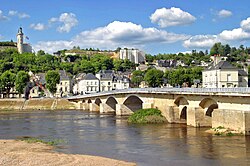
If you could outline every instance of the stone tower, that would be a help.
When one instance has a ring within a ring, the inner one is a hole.
[[[20,27],[17,34],[17,48],[19,53],[22,54],[24,52],[23,39],[24,33],[23,35],[22,28]]]

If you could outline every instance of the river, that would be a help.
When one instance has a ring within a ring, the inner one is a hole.
[[[250,137],[246,136],[214,136],[204,131],[209,128],[197,128],[189,127],[183,124],[139,125],[132,125],[127,123],[126,118],[122,117],[118,117],[111,115],[101,115],[97,113],[92,113],[81,111],[34,111],[30,112],[0,112],[0,139],[14,139],[25,136],[36,137],[43,139],[58,139],[65,140],[57,145],[55,150],[63,153],[84,154],[101,156],[128,161],[135,162],[140,166],[165,166],[170,165],[172,166],[187,165],[193,166],[198,165],[206,166],[217,165],[246,165],[250,164]]]

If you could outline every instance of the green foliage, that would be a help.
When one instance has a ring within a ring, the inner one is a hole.
[[[139,87],[140,83],[142,82],[144,77],[144,73],[143,72],[139,70],[136,70],[132,72],[132,76],[131,81],[136,87]]]
[[[201,80],[202,78],[202,72],[203,68],[201,67],[184,68],[180,67],[180,68],[170,70],[166,70],[164,76],[167,80],[169,84],[173,86],[177,86],[177,85],[181,86],[185,83],[189,86],[190,86],[194,83],[193,81],[198,79]]]
[[[27,72],[23,71],[19,71],[16,76],[15,85],[16,90],[19,92],[19,95],[23,93],[24,93],[24,89],[29,81],[29,76]]]
[[[13,46],[13,47],[17,45],[12,41],[8,42],[10,41],[5,41],[7,42],[0,42],[0,46]]]
[[[151,108],[149,109],[141,109],[132,114],[128,119],[128,122],[131,123],[162,123],[166,122],[166,119],[161,115],[161,111],[157,109]]]
[[[164,73],[160,70],[154,69],[149,69],[146,73],[144,77],[144,79],[150,87],[158,87],[162,85],[163,81],[163,77]]]
[[[57,85],[60,81],[60,77],[59,72],[50,70],[50,71],[47,72],[45,77],[46,81],[46,88],[53,94],[55,93],[57,89],[56,88],[56,83]]]
[[[58,145],[59,144],[64,142],[66,142],[60,139],[54,139],[44,140],[39,138],[31,137],[23,137],[19,140],[24,141],[28,143],[41,143],[46,144],[52,146]]]
[[[15,84],[16,75],[10,71],[5,71],[0,77],[0,87],[1,91],[3,91],[7,93],[7,97],[9,97],[9,95],[11,88],[13,88]]]

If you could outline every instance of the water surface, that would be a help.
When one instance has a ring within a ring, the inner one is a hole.
[[[198,128],[188,127],[182,124],[143,125],[130,125],[126,122],[126,118],[118,117],[111,115],[101,115],[96,113],[92,113],[80,111],[34,111],[30,112],[0,113],[0,139],[15,139],[24,136],[38,137],[44,139],[62,139],[65,141],[57,146],[56,150],[65,153],[94,155],[135,162],[140,166],[164,166],[169,165],[173,166],[182,165],[201,165],[205,166],[216,165],[246,165],[250,164],[250,137],[238,136],[229,137],[213,136],[205,132],[206,128]]]

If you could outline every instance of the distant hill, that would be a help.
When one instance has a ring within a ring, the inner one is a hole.
[[[0,42],[0,46],[11,46],[16,47],[16,42],[6,41],[2,42]]]

